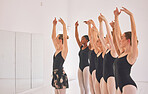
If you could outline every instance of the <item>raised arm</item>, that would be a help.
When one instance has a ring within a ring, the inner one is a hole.
[[[106,41],[105,41],[103,29],[103,23],[101,17],[99,16],[98,18],[99,22],[100,26],[99,24],[100,32],[98,30],[99,34],[99,37],[103,47],[103,51],[106,51],[107,49]]]
[[[112,32],[114,45],[117,53],[119,56],[120,52],[119,47],[118,47],[116,39],[116,35],[115,32],[116,34],[115,29],[115,22],[113,20],[110,24],[110,25],[112,28]]]
[[[135,60],[136,58],[137,60],[138,53],[137,40],[136,27],[133,15],[129,10],[123,7],[121,8],[124,8],[120,10],[123,11],[130,16],[131,26],[132,37],[131,38],[132,43],[131,46],[131,50],[130,54],[131,58]]]
[[[119,18],[118,18],[121,12],[120,10],[120,13],[117,7],[115,11],[114,9],[115,22],[115,27],[114,32],[115,30],[115,36],[118,48],[118,51],[117,52],[119,56],[122,52],[122,50],[120,46],[120,42],[122,34],[121,35],[121,30],[119,24]]]
[[[116,53],[116,50],[113,42],[113,38],[112,37],[110,28],[106,18],[101,14],[100,15],[101,19],[105,22],[107,32],[107,36],[109,40],[109,43],[111,47],[111,51],[113,51],[113,53]]]
[[[68,52],[67,39],[67,34],[66,25],[64,21],[60,18],[59,21],[63,26],[63,46],[62,55],[65,60],[66,57]]]
[[[90,41],[91,38],[91,25],[89,21],[84,21],[84,23],[88,25],[88,35]]]
[[[91,46],[91,48],[95,48],[95,45],[96,41],[95,43],[96,39],[95,41],[96,37],[93,36],[97,35],[98,31],[98,29],[97,29],[95,24],[93,20],[91,19],[90,18],[89,22],[91,26],[92,24],[93,28],[92,27],[90,32],[91,34],[91,38],[94,38],[90,40]],[[92,35],[93,34],[95,35]]]
[[[56,17],[53,22],[53,26],[52,35],[52,39],[55,49],[57,49],[56,34],[56,26],[57,22]]]
[[[91,49],[91,23],[88,21],[84,21],[84,23],[88,25],[88,36],[90,41],[89,45],[89,49]]]
[[[75,36],[77,43],[79,46],[80,48],[82,45],[79,38],[78,29],[78,25],[79,27],[78,20],[75,24]]]
[[[100,50],[96,44],[97,42],[98,36],[98,32],[96,31],[98,31],[96,27],[93,26],[91,31],[92,33],[92,44],[95,50],[95,53],[99,53],[97,52],[100,51]]]

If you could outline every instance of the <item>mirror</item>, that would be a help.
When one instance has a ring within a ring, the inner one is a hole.
[[[0,31],[0,94],[14,94],[15,92],[15,34],[14,32],[4,31]]]
[[[0,31],[0,94],[15,94],[20,93],[29,89],[38,87],[42,85],[43,85],[43,54],[44,48],[43,39],[43,35],[39,34],[35,34],[18,32]]]

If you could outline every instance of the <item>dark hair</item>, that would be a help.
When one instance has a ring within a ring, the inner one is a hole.
[[[129,31],[124,33],[125,35],[125,37],[127,40],[130,39],[130,46],[132,43],[131,38],[132,34],[133,33]],[[139,42],[137,39],[137,44]]]
[[[59,34],[59,39],[61,39],[62,40],[62,44],[63,44],[63,34]],[[69,39],[69,36],[67,34],[67,39]]]
[[[130,46],[132,42],[131,39],[131,32],[129,31],[124,33],[125,35],[125,37],[127,40],[130,39]]]
[[[89,41],[89,39],[88,35],[84,35],[83,38],[84,36],[86,40]]]

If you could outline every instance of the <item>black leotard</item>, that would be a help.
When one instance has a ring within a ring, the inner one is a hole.
[[[103,77],[106,83],[107,83],[107,79],[112,76],[114,77],[113,69],[113,65],[114,61],[116,58],[112,57],[111,52],[110,54],[110,50],[107,54],[105,54],[103,61]]]
[[[95,54],[94,50],[91,51],[90,60],[90,67],[89,70],[91,75],[92,73],[96,68],[95,67],[95,61],[97,57],[96,52]]]
[[[98,82],[100,83],[100,81],[103,76],[103,61],[102,52],[97,58],[98,66],[97,64],[96,73],[96,77]]]
[[[53,70],[56,69],[63,69],[63,65],[65,60],[63,58],[61,55],[61,52],[59,52],[55,57],[55,53],[53,59]]]
[[[122,90],[125,85],[132,85],[136,87],[137,89],[137,87],[136,83],[132,80],[131,75],[130,77],[131,69],[132,65],[128,63],[127,58],[127,54],[126,56],[119,58],[116,59],[114,63],[116,64],[114,64],[115,68],[115,77],[117,82],[117,86],[115,87],[119,87],[121,92],[124,91]]]
[[[88,47],[83,50],[82,49],[83,46],[80,47],[79,56],[80,60],[79,67],[82,72],[83,72],[83,71],[85,67],[89,66],[89,62],[88,57],[89,51],[90,51]]]
[[[56,88],[54,89],[62,89],[69,88],[68,79],[67,75],[64,70],[63,67],[64,61],[65,61],[61,54],[61,52],[59,52],[55,57],[55,55],[54,53],[53,60],[53,75],[52,82],[52,86]]]

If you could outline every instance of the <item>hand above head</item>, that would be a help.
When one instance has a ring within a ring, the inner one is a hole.
[[[63,25],[65,25],[65,23],[61,17],[58,21]]]
[[[112,28],[116,27],[115,26],[115,22],[113,21],[109,23]]]
[[[75,27],[78,27],[79,25],[78,20],[75,24]]]
[[[132,14],[132,12],[131,12],[127,9],[123,7],[121,8],[123,9],[119,9],[122,11],[131,16]]]
[[[53,21],[53,25],[56,25],[57,23],[56,17]]]
[[[106,21],[106,19],[100,12],[100,18],[103,20],[101,21]]]
[[[99,16],[98,18],[99,22],[102,22],[102,18]]]
[[[94,26],[95,26],[95,24],[93,20],[91,18],[88,22]]]
[[[114,11],[114,15],[117,16],[119,16],[121,12],[120,10],[120,13],[117,7],[116,8]]]
[[[84,21],[85,24],[89,25],[92,24],[88,21]]]

